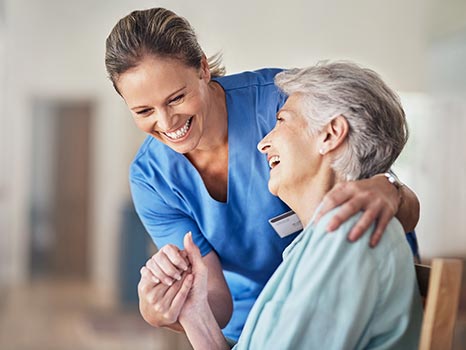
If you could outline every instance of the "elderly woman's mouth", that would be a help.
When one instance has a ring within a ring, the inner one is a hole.
[[[272,156],[269,160],[268,162],[271,169],[278,165],[280,162],[280,157],[278,156]]]

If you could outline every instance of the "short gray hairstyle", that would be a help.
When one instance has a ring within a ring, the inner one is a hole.
[[[337,156],[332,165],[338,175],[347,180],[355,180],[370,177],[388,171],[402,150],[408,138],[408,128],[404,112],[397,94],[384,83],[378,74],[371,70],[346,61],[341,61],[329,63],[325,61],[311,67],[284,71],[278,74],[275,79],[275,84],[287,95],[298,93],[303,95],[302,99],[304,112],[308,119],[311,134],[316,134],[336,116],[341,115],[345,117],[349,125],[349,130],[347,138],[347,147]]]

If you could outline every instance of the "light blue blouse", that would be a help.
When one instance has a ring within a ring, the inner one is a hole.
[[[347,233],[361,215],[356,215],[342,225],[336,232],[329,233],[324,229],[337,208],[322,218],[316,226],[312,222],[290,245],[284,252],[284,260],[268,282],[250,313],[238,343],[234,349],[290,349],[294,350],[349,349],[417,349],[422,319],[422,307],[414,270],[413,257],[401,226],[397,219],[392,219],[377,247],[369,248],[370,233],[366,232],[356,243],[347,242]]]

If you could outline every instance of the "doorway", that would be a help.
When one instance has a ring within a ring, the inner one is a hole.
[[[94,108],[92,101],[82,101],[47,99],[36,99],[33,104],[32,137],[32,146],[30,218],[30,267],[31,277],[89,279],[89,204],[90,182],[90,124]]]

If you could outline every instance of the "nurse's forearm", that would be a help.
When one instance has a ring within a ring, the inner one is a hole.
[[[208,301],[213,314],[220,328],[224,328],[228,323],[231,319],[233,306],[231,296],[228,290],[224,294],[223,291],[214,291],[210,290],[208,296]]]
[[[220,327],[223,328],[229,323],[233,310],[233,303],[229,288],[225,280],[222,268],[218,257],[216,253],[212,251],[203,257],[203,262],[207,265],[209,273],[208,274],[208,302],[211,310]]]

